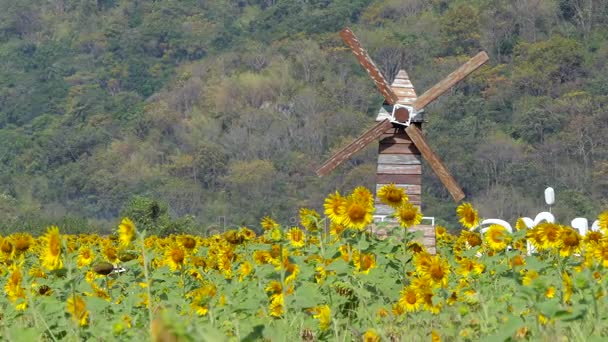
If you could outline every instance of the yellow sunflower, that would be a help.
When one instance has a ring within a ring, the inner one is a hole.
[[[185,250],[179,245],[174,243],[167,248],[165,254],[165,263],[169,266],[172,271],[181,270],[185,263],[187,255]]]
[[[409,312],[414,312],[418,310],[422,302],[422,298],[419,293],[420,292],[417,288],[410,286],[404,287],[400,293],[400,297],[398,301],[398,305],[402,307],[404,311]]]
[[[305,233],[299,228],[297,227],[293,227],[287,232],[286,237],[289,241],[291,245],[297,248],[303,247],[305,245],[306,237]]]
[[[324,205],[324,214],[331,219],[332,224],[341,224],[342,216],[346,200],[337,190],[334,194],[330,194],[325,200]]]
[[[484,234],[484,239],[486,243],[489,248],[495,251],[501,251],[505,249],[511,241],[511,237],[507,230],[503,226],[496,224],[492,224]]]
[[[79,251],[79,253],[77,259],[77,264],[78,268],[81,268],[90,265],[94,258],[94,254],[92,250],[87,246],[83,246]]]
[[[327,330],[330,326],[331,322],[331,310],[329,306],[327,305],[319,305],[321,306],[314,307],[311,312],[314,312],[313,318],[315,318],[319,320],[319,326],[321,331]]]
[[[123,218],[118,228],[118,233],[119,237],[120,245],[125,247],[129,246],[131,242],[134,238],[136,233],[135,224],[128,218]]]
[[[353,254],[353,262],[355,267],[357,271],[363,274],[368,274],[371,269],[376,267],[376,262],[375,255],[370,253],[363,253],[356,251]]]
[[[580,247],[582,239],[579,233],[574,229],[570,227],[563,227],[562,232],[560,238],[561,238],[561,242],[560,255],[565,257],[571,255],[575,253],[580,253]]]
[[[599,225],[599,227],[603,233],[608,233],[608,209],[607,211],[603,211],[598,217]]]
[[[421,276],[428,279],[431,286],[436,286],[447,287],[449,272],[450,274],[450,266],[447,260],[437,255],[430,257],[430,262],[427,267],[423,267],[417,268],[417,270]]]
[[[400,207],[396,209],[395,215],[398,221],[402,227],[407,228],[414,226],[420,223],[422,219],[422,214],[419,209],[419,207],[415,206],[409,202],[404,202]]]
[[[458,216],[461,217],[459,221],[465,228],[472,229],[478,226],[479,222],[479,218],[477,210],[473,208],[470,202],[465,202],[458,206],[456,211]]]
[[[362,337],[362,341],[365,342],[378,342],[381,340],[379,335],[378,334],[375,329],[370,329],[366,330]]]
[[[377,195],[381,202],[386,204],[394,208],[398,208],[404,203],[408,201],[408,197],[403,188],[399,188],[394,185],[396,184],[389,184],[381,187],[379,190]]]
[[[9,269],[11,274],[8,277],[4,288],[8,298],[11,302],[15,302],[17,299],[21,298],[25,299],[25,290],[21,287],[23,278],[22,274],[21,267],[16,265],[12,265]]]
[[[345,200],[344,209],[341,222],[347,227],[353,229],[362,230],[373,221],[373,204],[366,200],[358,196],[351,195]]]
[[[48,227],[48,229],[46,234],[41,238],[43,247],[41,258],[41,262],[42,266],[48,270],[55,270],[63,268],[63,261],[61,257],[61,238],[59,232],[59,228],[55,226]]]
[[[553,249],[560,248],[563,242],[561,236],[563,228],[557,224],[546,222],[542,222],[535,227],[536,235],[535,240],[538,244],[538,246],[534,246],[540,250],[547,249]]]
[[[366,188],[362,186],[360,186],[355,188],[349,197],[352,197],[357,201],[364,203],[373,208],[374,200],[373,194]]]
[[[464,277],[468,277],[471,273],[479,275],[484,271],[485,267],[484,263],[479,263],[474,260],[467,258],[463,257],[458,261],[459,265],[456,271],[456,273]]]

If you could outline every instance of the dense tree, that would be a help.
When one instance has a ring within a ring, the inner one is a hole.
[[[325,179],[318,179],[313,172],[325,158],[371,126],[383,99],[336,32],[344,26],[351,26],[390,82],[399,69],[406,69],[420,94],[483,48],[490,53],[490,62],[425,109],[429,120],[423,127],[428,140],[484,215],[512,218],[542,209],[542,189],[550,184],[558,190],[556,213],[568,221],[574,215],[594,215],[608,204],[608,144],[604,138],[608,133],[608,6],[605,1],[499,0],[477,1],[416,0],[230,1],[128,1],[124,0],[68,1],[0,0],[0,224],[61,222],[72,228],[86,220],[95,227],[113,224],[119,215],[132,215],[143,226],[170,233],[178,227],[215,226],[220,222],[253,225],[265,214],[291,222],[300,206],[320,206],[325,195],[337,189],[347,191],[358,185],[373,186],[376,146],[363,150]],[[424,214],[437,216],[443,224],[454,220],[449,195],[425,163],[423,167]],[[150,222],[152,204],[158,204],[162,214]]]

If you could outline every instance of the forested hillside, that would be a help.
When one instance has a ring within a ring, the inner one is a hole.
[[[218,217],[225,217],[228,223],[254,225],[266,214],[287,222],[303,206],[318,206],[329,192],[374,184],[377,146],[370,147],[326,178],[318,179],[313,172],[326,157],[372,125],[383,98],[337,34],[342,27],[351,26],[389,80],[402,68],[407,70],[419,94],[483,48],[490,56],[489,63],[425,110],[429,121],[424,127],[427,137],[482,214],[510,219],[518,215],[533,215],[543,206],[542,190],[553,185],[557,194],[556,213],[565,221],[579,215],[595,217],[608,200],[608,0],[480,0],[470,1],[424,0],[312,0],[308,1],[248,0],[149,1],[145,0],[0,0],[0,218],[4,228],[64,220],[88,221],[90,227],[114,224],[119,215],[150,209],[154,217],[182,217],[181,224],[199,229],[218,223]],[[423,213],[449,221],[455,206],[429,167],[423,167]]]

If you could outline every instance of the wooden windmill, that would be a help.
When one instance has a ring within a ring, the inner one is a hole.
[[[377,173],[377,189],[384,184],[393,183],[405,190],[412,203],[421,206],[421,156],[425,159],[456,202],[464,198],[464,193],[435,152],[429,146],[421,131],[421,124],[424,120],[423,113],[424,107],[433,101],[486,62],[489,58],[485,52],[481,52],[418,97],[406,72],[401,70],[391,87],[362,46],[357,38],[349,28],[341,30],[340,35],[372,79],[385,100],[383,109],[377,119],[378,123],[364,133],[347,146],[337,152],[322,165],[316,172],[319,177],[326,175],[353,155],[371,143],[380,140]],[[389,214],[393,212],[388,208],[378,204],[376,214]]]

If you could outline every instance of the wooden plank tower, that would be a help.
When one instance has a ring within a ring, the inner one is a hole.
[[[404,127],[391,127],[385,131],[380,138],[376,176],[376,194],[382,186],[393,183],[398,187],[404,189],[408,196],[410,202],[416,206],[421,207],[421,194],[422,176],[421,153],[406,132]],[[401,69],[390,86],[398,98],[397,104],[411,106],[417,100],[417,95],[406,71]],[[435,254],[435,228],[433,224],[422,224],[410,229],[416,231],[422,231],[422,242],[431,254]],[[376,213],[376,221],[385,221],[396,222],[396,220],[387,216],[395,212],[391,207],[380,202],[376,195],[375,203]],[[380,108],[376,121],[380,122],[391,118],[391,106],[385,105]],[[425,119],[422,112],[411,120],[411,124],[420,128]]]

